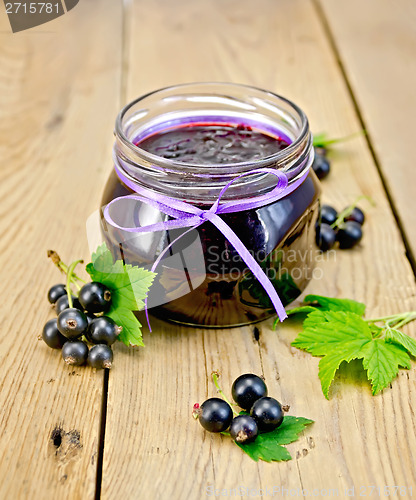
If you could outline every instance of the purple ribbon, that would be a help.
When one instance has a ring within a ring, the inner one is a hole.
[[[104,217],[107,223],[114,227],[127,232],[138,233],[144,233],[181,228],[190,228],[174,240],[162,251],[153,264],[151,270],[153,272],[165,254],[175,242],[189,232],[207,221],[215,225],[231,244],[253,274],[261,284],[270,298],[280,320],[283,321],[287,316],[285,309],[273,285],[258,263],[235,233],[223,220],[219,215],[253,209],[272,203],[288,195],[300,186],[308,175],[308,171],[290,185],[286,173],[268,168],[264,168],[248,171],[228,182],[221,190],[218,197],[211,207],[205,210],[183,201],[163,195],[139,186],[136,181],[121,170],[119,166],[115,164],[115,170],[121,181],[138,195],[127,195],[114,199],[104,207]],[[110,208],[113,204],[122,199],[130,199],[143,202],[174,218],[171,220],[158,222],[147,226],[123,227],[117,224],[110,215]],[[265,194],[250,198],[220,203],[222,197],[233,182],[246,176],[261,173],[269,174],[277,177],[277,183],[273,190]],[[145,302],[146,317],[151,332],[148,314],[146,297]]]

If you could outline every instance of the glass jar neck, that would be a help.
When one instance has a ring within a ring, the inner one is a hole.
[[[261,168],[272,168],[286,173],[290,184],[302,176],[309,168],[313,159],[312,140],[307,119],[303,112],[289,101],[279,96],[255,88],[230,84],[187,84],[160,90],[142,97],[126,106],[117,118],[115,134],[116,138],[113,153],[114,162],[121,171],[139,185],[165,195],[198,203],[213,203],[222,188],[229,182],[244,173],[253,171],[253,173],[235,181],[225,193],[224,200],[238,199],[266,193],[275,187],[275,176],[254,172]],[[140,147],[140,143],[148,136],[177,128],[186,124],[213,123],[245,124],[270,136],[283,138],[289,145],[276,153],[262,158],[241,162],[204,165],[177,161],[152,154]]]

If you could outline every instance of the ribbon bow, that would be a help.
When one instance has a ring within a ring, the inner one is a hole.
[[[116,163],[115,169],[118,176],[123,183],[137,194],[123,196],[115,199],[105,206],[103,214],[106,222],[114,227],[127,232],[138,233],[144,233],[188,227],[190,228],[175,239],[162,251],[153,264],[151,270],[153,272],[165,254],[175,242],[189,232],[207,221],[215,225],[235,249],[250,270],[266,291],[276,311],[281,322],[287,317],[285,309],[273,285],[259,264],[233,230],[221,219],[220,214],[244,211],[260,207],[276,201],[286,196],[297,188],[307,177],[308,171],[290,185],[286,173],[268,168],[264,168],[248,171],[228,182],[222,189],[213,205],[208,209],[201,209],[189,203],[154,192],[138,185],[136,181],[125,174]],[[174,219],[155,223],[145,226],[123,227],[117,224],[110,215],[110,206],[122,199],[130,199],[143,202],[154,207]],[[221,203],[221,199],[229,187],[237,180],[250,175],[263,173],[272,175],[277,178],[277,184],[270,192],[255,197]],[[145,303],[146,317],[151,332],[148,314],[146,297]]]

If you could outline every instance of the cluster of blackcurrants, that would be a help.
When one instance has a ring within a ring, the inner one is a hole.
[[[284,416],[281,404],[275,399],[267,396],[267,387],[261,378],[253,374],[244,374],[237,378],[232,386],[232,395],[237,405],[249,413],[234,416],[235,412],[227,401],[219,398],[211,398],[207,400],[200,406],[196,404],[193,411],[194,416],[198,419],[204,429],[211,432],[225,432],[229,428],[230,436],[239,444],[253,442],[260,432],[269,432],[279,427],[283,421]]]
[[[323,251],[327,251],[334,247],[337,241],[340,249],[349,249],[355,246],[361,240],[363,235],[362,228],[365,218],[363,211],[357,207],[348,207],[343,211],[339,213],[332,207],[328,205],[322,205],[320,213],[320,224],[317,225],[316,240],[318,247]]]
[[[62,356],[67,365],[82,365],[86,363],[95,369],[106,368],[111,368],[113,359],[112,345],[122,329],[109,317],[102,315],[110,308],[112,299],[110,290],[100,282],[91,282],[86,284],[81,288],[77,297],[71,296],[69,299],[65,285],[59,284],[52,286],[48,293],[48,301],[54,305],[58,317],[48,321],[43,328],[42,338],[49,347],[56,349],[62,349]],[[94,345],[89,349],[87,342]]]
[[[321,180],[328,176],[330,172],[330,163],[327,157],[327,149],[323,147],[315,147],[314,149],[315,153],[314,160],[312,164],[312,168],[314,171],[317,177]]]

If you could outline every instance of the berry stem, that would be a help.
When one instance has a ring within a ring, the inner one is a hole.
[[[409,311],[411,312],[406,312],[387,316],[376,318],[365,320],[368,323],[372,323],[383,322],[385,325],[385,327],[393,327],[397,329],[403,326],[416,319],[416,311]]]
[[[410,322],[416,319],[416,311],[414,311],[409,313],[408,313],[407,317],[404,318],[395,325],[396,330],[397,329],[400,328]]]
[[[213,373],[212,371],[212,376],[213,382],[218,392],[221,396],[225,402],[229,404],[231,408],[234,415],[234,416],[238,416],[238,412],[235,411],[234,407],[235,405],[229,401],[227,397],[225,395],[218,382],[219,374],[218,372],[214,371]]]
[[[365,130],[361,130],[361,131],[354,133],[348,135],[343,137],[328,139],[325,132],[318,134],[314,135],[313,140],[313,147],[324,148],[333,144],[346,141],[358,136],[367,134]]]
[[[82,288],[75,282],[78,281],[84,284],[86,283],[86,281],[79,277],[77,274],[73,273],[71,278],[73,282],[78,288],[78,289]],[[61,261],[59,266],[64,273],[66,274],[68,271],[68,266],[66,265]]]
[[[70,286],[71,284],[71,280],[73,276],[73,272],[75,268],[79,263],[83,263],[83,260],[77,260],[73,262],[72,262],[68,268],[67,271],[67,280],[66,287],[68,299],[68,302],[69,308],[73,308],[72,294]]]
[[[47,255],[53,262],[58,268],[59,270],[65,274],[69,273],[68,272],[68,267],[61,259],[57,252],[53,250],[48,250]],[[77,282],[78,281],[85,284],[87,282],[84,280],[74,273],[73,272],[71,279],[72,283],[76,286],[79,291],[80,287]]]
[[[355,199],[353,203],[339,213],[337,218],[333,224],[330,227],[334,229],[339,227],[340,228],[345,224],[344,219],[350,215],[357,206],[358,202],[363,199],[365,199],[370,202],[370,204],[374,206],[375,204],[374,199],[373,201],[371,197],[364,195],[360,195]]]

